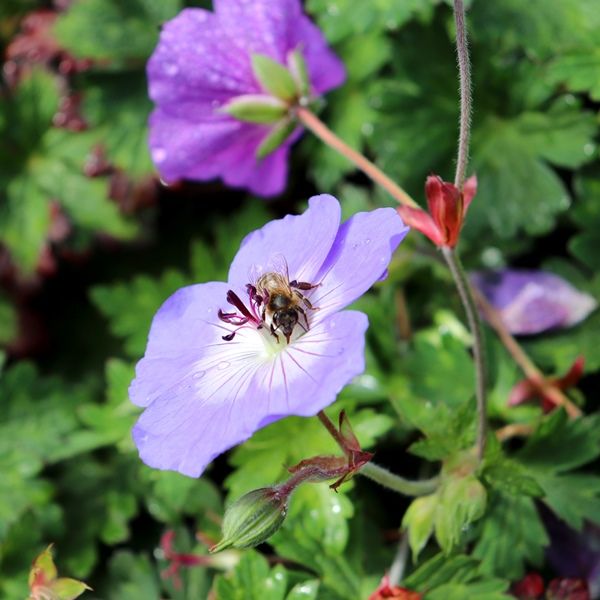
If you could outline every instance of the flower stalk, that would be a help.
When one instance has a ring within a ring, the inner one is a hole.
[[[411,196],[373,163],[360,153],[349,146],[337,136],[309,109],[298,105],[295,109],[295,115],[300,123],[301,123],[327,145],[345,157],[355,165],[373,181],[387,191],[400,204],[414,208],[419,208],[418,204],[413,200]]]
[[[496,332],[500,340],[515,362],[519,365],[526,377],[537,389],[540,394],[547,397],[555,404],[564,408],[568,415],[572,418],[576,418],[582,415],[581,411],[558,387],[548,380],[533,362],[509,331],[498,312],[486,299],[480,292],[471,286],[476,302],[489,324]]]
[[[459,72],[460,92],[460,125],[458,151],[455,178],[455,186],[462,191],[465,180],[468,161],[472,105],[471,84],[471,72],[465,21],[465,13],[463,0],[454,0],[454,13],[456,29],[456,47]]]
[[[442,247],[442,253],[450,270],[454,280],[466,314],[469,327],[473,337],[473,356],[475,364],[476,378],[476,392],[478,419],[477,426],[477,450],[478,458],[482,460],[485,449],[487,422],[487,400],[486,396],[487,382],[487,373],[481,320],[478,313],[472,288],[465,273],[458,255],[452,248]]]

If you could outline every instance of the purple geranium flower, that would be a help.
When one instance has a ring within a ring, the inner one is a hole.
[[[547,272],[531,270],[515,270],[507,269],[498,271],[473,273],[471,279],[473,283],[487,299],[499,312],[504,323],[511,333],[519,335],[536,334],[550,329],[571,326],[585,319],[597,306],[596,300],[589,295],[579,291],[561,277]]]
[[[230,268],[228,282],[210,282],[181,288],[164,303],[154,317],[144,358],[137,364],[136,377],[130,388],[131,401],[145,408],[132,432],[142,460],[154,468],[176,470],[188,476],[199,476],[212,458],[250,437],[256,430],[288,415],[312,416],[333,402],[341,389],[364,369],[364,337],[368,322],[364,313],[340,310],[358,298],[384,275],[392,254],[408,230],[394,209],[388,208],[357,214],[340,226],[340,205],[333,196],[323,195],[312,198],[304,214],[271,222],[246,237]]]
[[[308,96],[319,95],[340,85],[346,76],[343,65],[328,47],[322,33],[302,12],[300,0],[213,0],[215,12],[192,8],[186,9],[163,27],[158,45],[148,63],[149,93],[157,106],[150,118],[150,144],[152,157],[162,177],[168,182],[183,178],[205,181],[220,176],[229,185],[249,188],[254,193],[265,196],[274,195],[282,191],[286,181],[289,147],[298,135],[298,131],[264,158],[257,158],[257,152],[267,137],[273,132],[274,124],[243,122],[223,112],[223,108],[240,97],[260,98],[275,105],[278,101],[261,84],[253,69],[252,58],[256,55],[267,57],[286,67],[297,79],[301,76],[294,72],[294,53],[300,52],[307,70]]]

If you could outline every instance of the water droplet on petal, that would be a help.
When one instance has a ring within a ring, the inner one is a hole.
[[[176,75],[179,71],[179,70],[178,66],[174,63],[166,63],[164,66],[164,70],[167,75],[172,77]]]
[[[154,161],[158,163],[162,162],[166,159],[167,155],[166,149],[159,147],[157,148],[152,149],[152,157]]]
[[[202,378],[205,374],[205,371],[198,371],[193,374],[193,378],[196,380],[198,380]]]
[[[230,367],[230,363],[226,361],[225,361],[218,363],[217,368],[219,370],[224,370]]]
[[[371,239],[367,238],[365,241],[365,245],[369,245],[371,243]]]

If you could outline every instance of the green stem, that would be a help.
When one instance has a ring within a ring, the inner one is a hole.
[[[383,486],[400,494],[413,497],[427,495],[433,493],[437,488],[439,484],[439,478],[435,477],[431,479],[414,481],[403,478],[372,462],[367,462],[358,473],[378,483]]]
[[[466,313],[468,322],[473,338],[473,353],[476,375],[476,392],[478,417],[477,432],[477,445],[478,459],[482,459],[485,450],[487,421],[487,401],[486,397],[487,377],[481,320],[476,305],[471,286],[462,266],[459,256],[450,247],[442,247],[442,253],[450,269]]]

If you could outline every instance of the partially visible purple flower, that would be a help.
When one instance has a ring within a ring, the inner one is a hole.
[[[385,273],[393,252],[408,230],[394,209],[388,208],[357,214],[340,226],[340,205],[334,197],[325,195],[312,198],[304,214],[271,222],[246,237],[229,270],[228,283],[212,282],[182,288],[165,302],[154,317],[144,358],[139,362],[129,391],[132,402],[146,408],[134,428],[133,436],[143,461],[152,467],[178,471],[189,476],[198,477],[214,457],[250,437],[257,430],[288,415],[312,416],[333,402],[341,389],[364,369],[364,337],[368,322],[365,314],[354,311],[338,312],[363,294]],[[285,275],[302,311],[296,311],[297,323],[289,319],[295,315],[283,311],[278,318],[263,309],[282,299],[262,292],[260,283],[264,275],[281,274],[287,265]]]
[[[579,291],[559,276],[544,271],[507,269],[498,271],[471,273],[471,281],[475,286],[499,312],[504,323],[511,333],[518,335],[528,335],[540,333],[550,329],[569,327],[585,319],[598,305],[595,299],[589,295]]]
[[[247,188],[259,195],[268,196],[280,193],[285,186],[289,148],[299,134],[299,129],[263,158],[257,158],[257,151],[276,126],[271,123],[243,122],[222,111],[229,103],[244,96],[262,97],[267,102],[274,99],[257,77],[252,64],[253,57],[259,55],[269,58],[286,67],[297,80],[301,78],[294,56],[295,51],[300,53],[306,66],[308,79],[307,96],[320,95],[338,86],[344,81],[345,73],[342,63],[329,48],[320,30],[303,14],[300,0],[213,0],[215,12],[194,8],[185,9],[163,27],[158,45],[148,63],[149,94],[156,107],[150,118],[150,146],[153,159],[162,177],[169,183],[179,179],[208,180],[219,176],[230,186]]]

